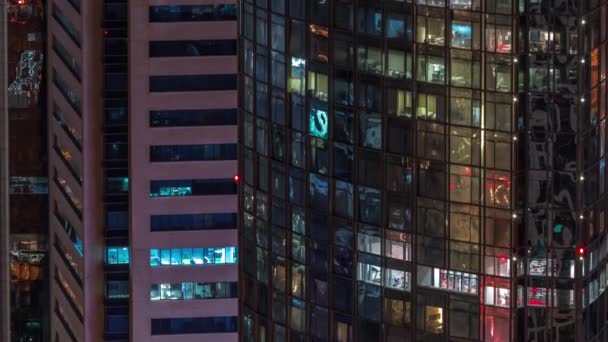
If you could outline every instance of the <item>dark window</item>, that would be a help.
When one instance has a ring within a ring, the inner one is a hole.
[[[222,317],[205,317],[183,318],[151,319],[151,334],[154,335],[191,334],[216,333],[222,333],[237,332],[237,318],[234,316],[226,316]]]
[[[189,196],[212,195],[216,195],[237,194],[237,188],[233,179],[203,179],[201,180],[154,180],[150,182],[150,197],[176,197]]]
[[[106,228],[110,230],[117,229],[121,229],[128,228],[128,220],[129,216],[127,211],[107,211],[106,216]]]
[[[233,125],[237,124],[237,109],[210,109],[208,110],[181,110],[151,111],[150,114],[150,126],[153,127],[190,126],[210,126]]]
[[[233,229],[237,227],[237,217],[235,213],[212,213],[208,214],[192,214],[170,215],[151,215],[151,231],[168,231],[191,230],[203,230],[226,229]]]
[[[200,21],[227,21],[236,20],[237,10],[236,4],[223,4],[219,5],[177,5],[151,6],[149,10],[149,22],[177,22]]]
[[[112,333],[120,333],[129,331],[129,321],[128,316],[124,315],[106,315],[106,331]]]
[[[232,90],[237,90],[237,77],[233,74],[219,74],[217,75],[188,75],[166,76],[151,76],[149,81],[150,92],[169,92],[192,91]]]
[[[128,12],[127,3],[108,3],[104,4],[104,21],[123,21],[127,20],[128,16]]]
[[[155,162],[192,161],[234,160],[236,160],[237,152],[237,148],[236,144],[206,144],[204,145],[164,145],[150,146],[150,161]]]
[[[193,56],[215,56],[236,55],[237,47],[236,40],[189,40],[185,41],[153,41],[149,42],[149,57],[170,57]]]

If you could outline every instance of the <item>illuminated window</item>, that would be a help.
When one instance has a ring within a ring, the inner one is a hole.
[[[431,306],[424,306],[424,330],[432,333],[439,334],[443,333],[444,325],[443,308],[439,307]]]
[[[419,55],[417,61],[417,81],[441,84],[445,84],[445,62],[443,57]]]
[[[129,251],[128,247],[106,247],[106,264],[110,265],[125,264],[129,264]]]
[[[236,298],[237,294],[237,282],[231,282],[203,283],[201,282],[186,282],[180,283],[167,284],[169,283],[155,284],[151,285],[150,294],[150,299],[153,301],[164,300],[189,300],[212,299]]]
[[[219,248],[182,248],[160,249],[150,249],[150,266],[154,267],[159,266],[177,265],[184,266],[198,265],[217,264],[232,264],[237,263],[238,260],[237,247],[221,247]]]

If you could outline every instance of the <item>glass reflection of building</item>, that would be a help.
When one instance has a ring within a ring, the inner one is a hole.
[[[451,340],[516,341],[590,341],[605,336],[608,239],[606,235],[605,208],[606,21],[608,4],[603,0],[383,0],[242,0],[241,12],[241,232],[240,236],[242,341],[437,341]]]

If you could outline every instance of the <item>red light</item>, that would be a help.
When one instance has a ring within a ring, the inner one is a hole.
[[[109,35],[109,31],[105,30],[104,31],[104,35],[107,36]]]
[[[240,176],[236,175],[234,177],[234,181],[237,182],[238,182],[240,178],[238,177]]]
[[[581,255],[585,254],[584,253],[584,249],[585,248],[582,247],[578,248],[578,253]]]

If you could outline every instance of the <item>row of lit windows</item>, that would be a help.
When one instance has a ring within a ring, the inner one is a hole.
[[[150,296],[152,301],[165,300],[189,300],[212,299],[236,298],[238,291],[237,282],[220,282],[212,283],[190,282],[184,282],[182,283],[171,283],[155,284],[151,285]]]
[[[169,266],[174,265],[187,266],[198,265],[221,264],[234,264],[238,262],[238,256],[237,247],[214,247],[210,248],[179,248],[157,249],[150,249],[150,266]]]
[[[154,180],[150,181],[150,197],[174,197],[193,196],[216,195],[228,195],[237,193],[237,187],[233,179],[196,179],[194,180]]]

